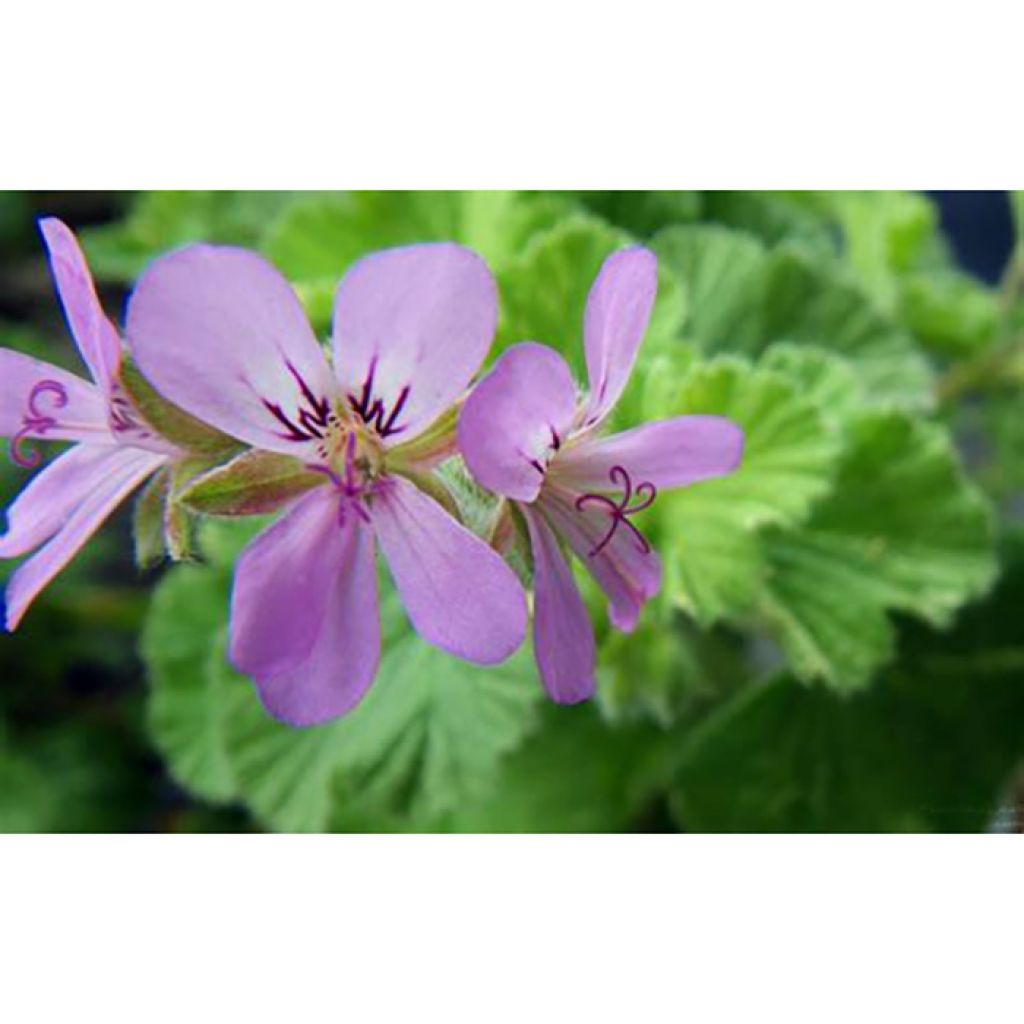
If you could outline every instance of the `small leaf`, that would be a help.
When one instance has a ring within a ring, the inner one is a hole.
[[[923,342],[940,354],[956,357],[970,355],[994,342],[999,326],[999,305],[996,294],[968,275],[952,270],[934,270],[907,275],[902,283],[901,310],[906,323]]]
[[[136,564],[141,569],[149,568],[162,560],[165,554],[164,527],[164,508],[170,489],[169,471],[165,468],[158,471],[146,485],[136,501],[133,512],[133,534]]]
[[[325,484],[325,476],[310,471],[300,460],[286,455],[249,449],[228,462],[197,476],[178,493],[178,501],[194,513],[215,516],[234,517],[270,514],[312,489]]]

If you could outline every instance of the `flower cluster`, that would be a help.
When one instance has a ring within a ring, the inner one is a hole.
[[[571,704],[593,695],[596,669],[594,633],[566,554],[571,551],[607,595],[612,626],[628,632],[661,584],[660,562],[634,520],[662,491],[729,473],[740,463],[744,436],[736,425],[715,416],[689,416],[650,424],[609,437],[601,429],[625,387],[654,306],[656,258],[641,247],[616,252],[606,261],[587,301],[584,334],[589,387],[582,395],[559,354],[530,341],[509,348],[480,382],[473,383],[490,350],[499,317],[497,287],[484,261],[463,246],[441,242],[372,253],[354,265],[338,285],[328,358],[289,283],[259,255],[237,248],[196,244],[162,257],[144,272],[129,300],[123,339],[102,310],[83,256],[67,226],[49,218],[40,224],[66,319],[94,383],[16,352],[0,349],[0,428],[18,465],[39,465],[38,441],[75,442],[32,480],[8,510],[9,531],[0,538],[0,558],[34,553],[13,573],[6,596],[6,626],[13,631],[35,597],[128,495],[154,474],[187,481],[177,500],[214,515],[282,514],[240,555],[231,600],[230,660],[253,681],[268,712],[293,725],[313,725],[344,714],[359,702],[375,678],[381,650],[376,558],[378,545],[411,623],[426,643],[483,666],[505,660],[524,642],[529,620],[528,595],[501,553],[521,542],[532,563],[534,648],[542,682],[553,700]],[[487,540],[465,527],[437,468],[460,456],[477,485],[497,500]]]

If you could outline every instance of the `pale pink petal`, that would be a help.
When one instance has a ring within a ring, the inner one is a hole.
[[[8,349],[0,349],[0,437],[57,440],[110,441],[106,401],[98,389],[92,384],[55,366]],[[36,455],[30,463],[34,465],[41,461]],[[27,460],[30,452],[24,453]]]
[[[285,278],[263,258],[239,248],[194,245],[156,260],[141,278],[129,302],[126,326],[127,342],[143,373],[167,399],[219,430],[258,447],[310,458],[334,413],[337,386],[299,300]]]
[[[459,447],[470,471],[481,486],[496,493],[524,502],[532,502],[539,493],[548,463],[567,437],[574,413],[576,392],[570,369],[560,355],[545,346],[530,342],[514,346],[502,355],[490,373],[474,388],[461,411],[458,426]]]
[[[403,443],[418,435],[459,398],[486,357],[497,327],[497,287],[485,263],[468,249],[448,242],[392,249],[365,257],[351,268],[338,287],[334,313],[333,338],[335,370],[351,409],[379,432],[387,446]]]
[[[102,485],[97,486],[78,506],[59,532],[43,547],[17,569],[10,579],[6,593],[6,628],[11,631],[16,628],[30,605],[42,590],[71,560],[123,500],[147,477],[165,462],[164,456],[122,446],[112,455]]]
[[[271,679],[293,670],[306,661],[321,631],[337,575],[341,570],[348,544],[347,530],[342,530],[338,494],[327,485],[306,495],[284,516],[247,546],[236,565],[231,603],[231,661],[241,672],[258,679]]]
[[[527,507],[522,508],[529,529],[534,565],[534,587],[535,593],[533,635],[535,657],[546,692],[559,704],[573,704],[588,699],[595,692],[595,639],[587,611],[570,569],[554,535],[539,513]]]
[[[612,471],[617,467],[624,468],[636,485],[645,482],[663,491],[726,475],[736,470],[742,459],[744,440],[743,430],[727,419],[715,416],[694,415],[647,424],[607,438],[589,437],[562,453],[552,466],[552,482],[580,492],[617,490]]]
[[[0,558],[14,558],[29,552],[45,542],[62,529],[78,507],[96,490],[102,488],[110,474],[116,473],[122,458],[122,449],[112,443],[108,445],[77,445],[54,460],[33,478],[7,510],[8,531],[0,539]]]
[[[367,693],[376,674],[380,658],[381,640],[373,532],[355,516],[350,516],[344,530],[345,546],[340,564],[333,567],[333,580],[318,636],[304,661],[288,672],[273,678],[255,678],[257,691],[264,706],[275,718],[295,726],[312,726],[338,717],[352,710]]]
[[[613,518],[599,503],[587,503],[580,509],[575,505],[579,496],[553,488],[547,488],[541,498],[540,507],[556,531],[564,537],[574,552],[608,597],[610,620],[617,629],[628,632],[635,628],[643,605],[658,593],[661,583],[661,564],[657,555],[627,522],[617,524],[612,533]],[[610,532],[611,540],[603,543]]]
[[[657,290],[657,262],[653,252],[639,247],[623,250],[612,255],[604,263],[589,296],[585,314],[584,333],[585,352],[591,393],[584,423],[588,426],[601,421],[616,404],[629,379],[636,356],[649,322]]]
[[[38,223],[49,254],[50,267],[70,331],[96,383],[107,393],[118,376],[121,357],[121,344],[117,330],[107,317],[100,304],[86,260],[72,231],[57,218],[45,218]]]
[[[495,551],[455,520],[441,506],[403,478],[394,477],[387,480],[374,498],[369,512],[398,591],[412,624],[426,641],[463,659],[489,665],[505,660],[521,645],[526,632],[527,612],[524,592],[514,573]]]

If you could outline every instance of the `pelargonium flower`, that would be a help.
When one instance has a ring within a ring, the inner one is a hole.
[[[236,667],[254,680],[260,697],[271,714],[294,725],[310,725],[341,715],[356,705],[375,678],[381,647],[375,556],[379,543],[411,623],[426,642],[481,665],[503,661],[522,643],[527,625],[526,594],[505,561],[409,479],[436,461],[436,445],[422,443],[437,420],[459,399],[490,348],[497,321],[497,289],[484,263],[470,251],[453,244],[429,244],[389,250],[365,258],[353,266],[338,286],[333,314],[333,371],[291,286],[271,265],[255,254],[231,247],[193,246],[156,261],[138,284],[127,313],[127,338],[141,369],[164,396],[206,422],[262,451],[298,459],[318,485],[292,502],[285,516],[250,543],[236,566],[231,606],[230,657]]]
[[[467,398],[458,421],[459,446],[469,470],[481,486],[512,500],[526,521],[534,563],[534,649],[543,684],[555,702],[574,703],[590,697],[595,689],[595,640],[587,611],[559,542],[563,539],[608,596],[611,625],[626,632],[634,629],[643,605],[661,589],[661,562],[631,518],[652,505],[659,491],[727,474],[738,466],[743,451],[743,431],[725,418],[693,415],[647,424],[610,437],[600,437],[599,429],[625,389],[652,310],[657,286],[656,257],[644,248],[632,248],[615,253],[605,262],[588,298],[583,329],[590,395],[578,400],[571,371],[559,354],[531,341],[511,347]]]
[[[13,350],[0,349],[0,435],[9,439],[11,459],[24,468],[37,468],[43,460],[33,441],[72,441],[77,443],[53,461],[31,481],[7,510],[8,532],[0,538],[0,558],[11,559],[40,549],[13,573],[6,592],[6,628],[13,632],[36,596],[62,570],[113,511],[140,483],[179,453],[144,422],[120,383],[121,345],[118,333],[101,308],[85,258],[68,226],[50,217],[39,222],[55,283],[71,333],[94,382]]]

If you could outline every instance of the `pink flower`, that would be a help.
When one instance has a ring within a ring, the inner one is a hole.
[[[12,575],[6,593],[6,628],[13,632],[36,596],[64,568],[115,509],[146,478],[176,454],[176,450],[147,427],[120,386],[121,346],[117,331],[100,306],[86,261],[69,227],[50,217],[39,222],[56,286],[72,336],[93,378],[93,384],[54,366],[11,350],[0,349],[0,435],[10,439],[10,455],[21,467],[36,468],[43,460],[33,441],[73,441],[77,443],[38,473],[7,510],[9,531],[0,538],[0,558],[14,558],[36,550]]]
[[[530,341],[509,349],[467,399],[458,422],[458,443],[471,473],[481,486],[513,500],[526,521],[534,560],[534,649],[544,686],[555,702],[574,703],[589,698],[595,690],[595,640],[586,609],[558,540],[563,539],[607,594],[612,625],[625,632],[634,629],[643,605],[661,589],[661,562],[631,518],[653,504],[659,491],[727,474],[740,465],[743,432],[730,421],[715,416],[688,416],[644,425],[611,437],[601,437],[597,430],[618,400],[628,380],[653,307],[657,284],[655,255],[642,248],[619,251],[605,262],[587,300],[584,335],[590,395],[579,403],[570,369],[556,351]]]
[[[514,574],[498,555],[395,468],[396,450],[421,435],[461,396],[490,348],[498,316],[495,282],[480,258],[456,244],[431,244],[391,250],[365,258],[353,267],[339,285],[333,317],[333,372],[290,285],[266,260],[240,249],[197,245],[162,258],[145,273],[129,304],[126,335],[141,369],[164,396],[195,416],[258,449],[294,456],[323,477],[323,484],[296,501],[284,517],[252,542],[237,564],[232,599],[230,657],[238,669],[254,679],[262,702],[273,715],[295,725],[310,725],[345,714],[364,696],[376,674],[381,644],[375,559],[378,542],[412,624],[426,641],[460,657],[485,665],[502,661],[522,644],[527,622],[526,598]]]

